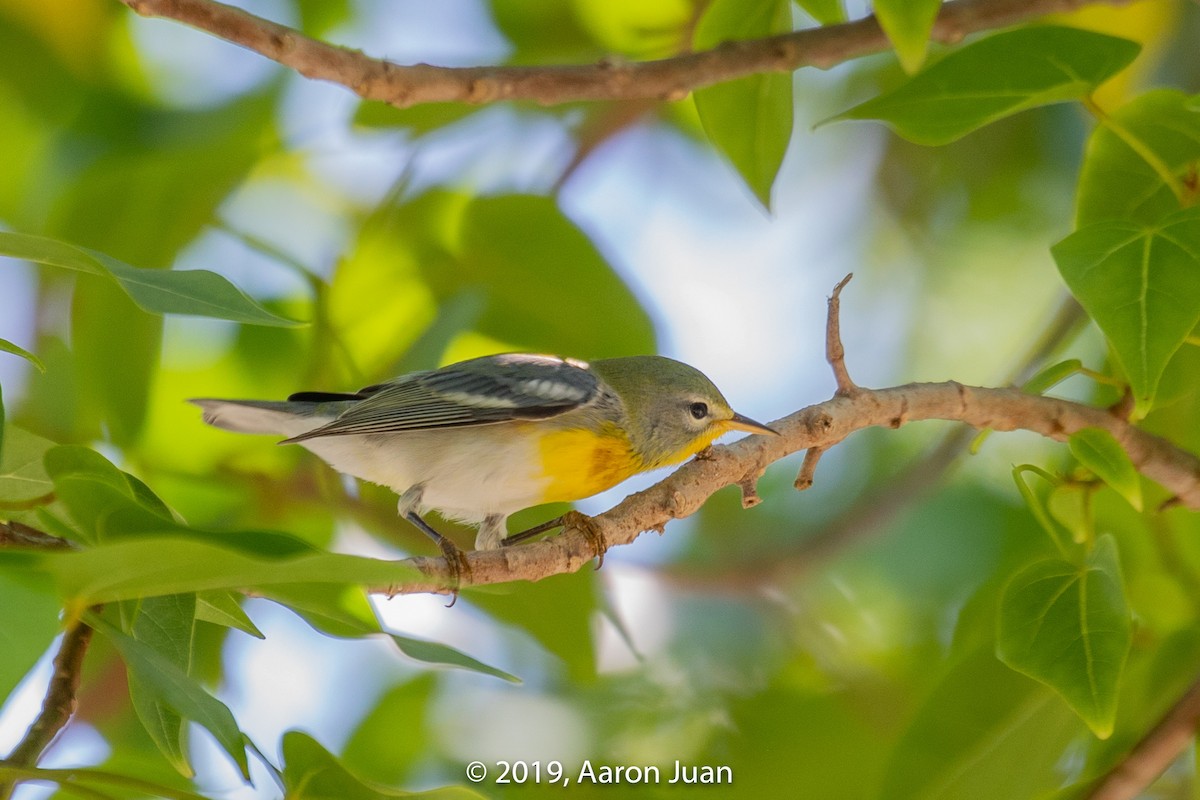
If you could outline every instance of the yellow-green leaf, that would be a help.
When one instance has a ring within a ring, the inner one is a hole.
[[[1126,452],[1109,432],[1099,428],[1087,428],[1070,435],[1068,445],[1072,453],[1079,461],[1124,498],[1138,511],[1142,511],[1142,496],[1140,479],[1135,467]]]
[[[910,74],[916,72],[924,62],[927,53],[930,33],[942,0],[874,0],[874,13],[881,27],[892,43],[902,67]]]

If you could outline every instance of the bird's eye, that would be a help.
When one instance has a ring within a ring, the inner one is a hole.
[[[702,420],[706,418],[710,412],[707,404],[703,402],[694,402],[689,407],[689,411],[692,417],[697,420]]]

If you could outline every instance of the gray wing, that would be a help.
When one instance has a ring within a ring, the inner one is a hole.
[[[318,436],[385,433],[480,425],[518,419],[534,420],[552,417],[593,402],[600,393],[600,380],[584,363],[549,356],[509,354],[478,358],[431,371],[412,373],[389,382],[365,388],[355,395],[338,397],[359,400],[329,424],[287,440],[294,443]],[[294,397],[308,398],[321,393],[303,393]]]

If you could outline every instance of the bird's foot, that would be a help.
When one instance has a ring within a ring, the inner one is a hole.
[[[465,553],[449,539],[434,529],[412,510],[403,515],[410,522],[434,541],[442,552],[451,578],[450,589],[452,598],[447,607],[451,607],[455,605],[464,576],[469,580],[471,575],[470,565]]]
[[[596,569],[603,567],[604,557],[608,547],[603,535],[592,518],[577,511],[572,510],[562,516],[509,536],[503,542],[503,546],[507,547],[519,544],[533,537],[554,529],[571,527],[579,529],[592,547],[595,554],[599,559]]]

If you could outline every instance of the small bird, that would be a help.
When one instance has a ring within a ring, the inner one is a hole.
[[[474,548],[492,551],[506,542],[506,517],[518,510],[543,503],[576,501],[613,487],[636,473],[684,461],[730,429],[776,435],[774,429],[734,412],[711,380],[693,367],[662,356],[635,356],[586,362],[548,355],[503,354],[480,357],[432,370],[409,373],[353,393],[299,392],[284,402],[195,398],[207,423],[230,431],[286,435],[281,444],[299,443],[343,473],[390,488],[399,494],[399,513],[439,544],[457,581],[466,564],[461,551],[420,516],[433,508],[446,517],[479,526]]]

